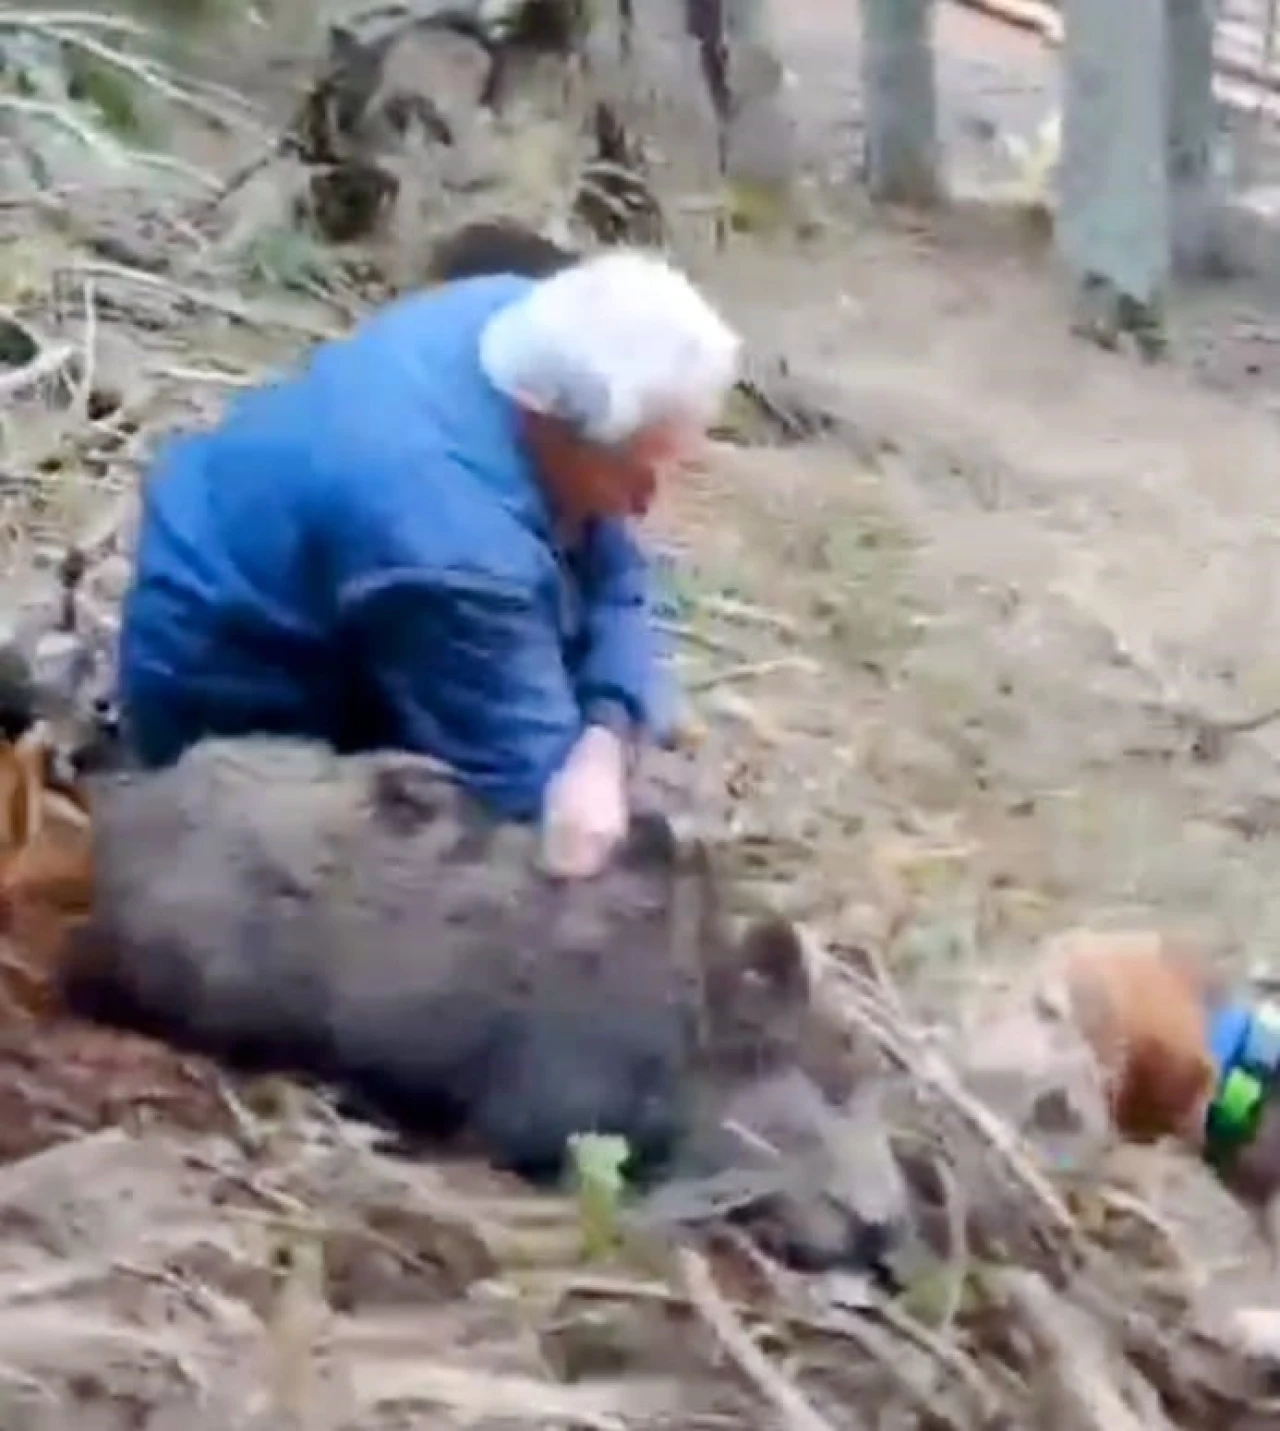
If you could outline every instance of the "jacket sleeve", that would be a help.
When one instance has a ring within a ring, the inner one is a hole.
[[[594,712],[609,706],[621,707],[633,725],[651,732],[658,725],[659,643],[654,621],[651,569],[642,550],[623,520],[597,522],[590,533],[578,561],[580,586],[585,608],[585,650],[576,673],[577,696],[584,716],[590,722]]]
[[[553,625],[524,592],[471,570],[414,570],[370,578],[348,597],[355,607],[373,683],[391,716],[398,745],[442,759],[480,800],[508,819],[531,819],[540,815],[546,783],[565,760],[580,731],[582,719]]]

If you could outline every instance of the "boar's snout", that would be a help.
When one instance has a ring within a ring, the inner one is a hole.
[[[794,1067],[751,1082],[733,1092],[718,1109],[715,1123],[702,1129],[697,1160],[700,1170],[724,1175],[731,1169],[756,1172],[767,1194],[753,1200],[735,1217],[767,1251],[793,1268],[804,1271],[852,1270],[890,1278],[890,1266],[909,1226],[908,1190],[895,1155],[875,1084],[859,1087],[842,1105],[829,1101],[810,1078]]]

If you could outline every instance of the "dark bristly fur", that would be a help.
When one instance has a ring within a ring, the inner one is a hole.
[[[473,277],[510,273],[532,278],[548,277],[576,263],[581,255],[543,236],[530,227],[512,219],[497,218],[473,222],[449,234],[434,246],[428,264],[429,277],[435,282],[447,282]]]
[[[31,666],[24,653],[13,643],[5,642],[0,645],[0,739],[11,742],[15,741],[33,725],[37,717],[37,695]]]
[[[616,864],[595,880],[558,883],[539,871],[535,831],[491,822],[426,760],[394,752],[340,757],[318,746],[273,739],[206,742],[166,771],[102,776],[93,785],[95,902],[66,966],[63,997],[80,1016],[156,1036],[245,1070],[297,1072],[341,1086],[406,1130],[435,1139],[466,1134],[492,1159],[538,1180],[557,1176],[570,1135],[595,1130],[626,1136],[641,1174],[694,1163],[743,1155],[719,1126],[726,1106],[750,1123],[750,1089],[768,1089],[772,1124],[779,1124],[777,1089],[793,1077],[813,1089],[802,1066],[823,1047],[802,948],[791,925],[766,919],[735,941],[726,932],[705,854],[682,852],[662,816],[640,816]],[[829,1144],[842,1132],[834,1106],[818,1094],[795,1100],[795,1137]],[[805,1253],[808,1261],[846,1260],[863,1231],[847,1219],[834,1243]]]

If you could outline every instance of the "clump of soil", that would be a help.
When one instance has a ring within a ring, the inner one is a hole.
[[[26,1024],[0,1029],[0,1162],[26,1157],[82,1133],[118,1126],[140,1130],[157,1124],[195,1133],[230,1133],[236,1127],[216,1069],[198,1060],[180,1057],[158,1043],[67,1022]]]

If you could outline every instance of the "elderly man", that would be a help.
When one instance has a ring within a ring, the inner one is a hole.
[[[390,306],[345,339],[319,346],[299,373],[243,396],[214,431],[177,438],[148,484],[120,647],[120,693],[127,733],[143,763],[165,764],[203,735],[266,732],[323,739],[342,750],[394,745],[442,759],[476,796],[507,818],[543,820],[549,863],[567,877],[595,873],[626,829],[628,755],[660,722],[649,570],[630,524],[648,510],[664,472],[689,458],[735,375],[739,340],[685,278],[654,256],[616,250],[536,281],[507,274],[456,281]]]

